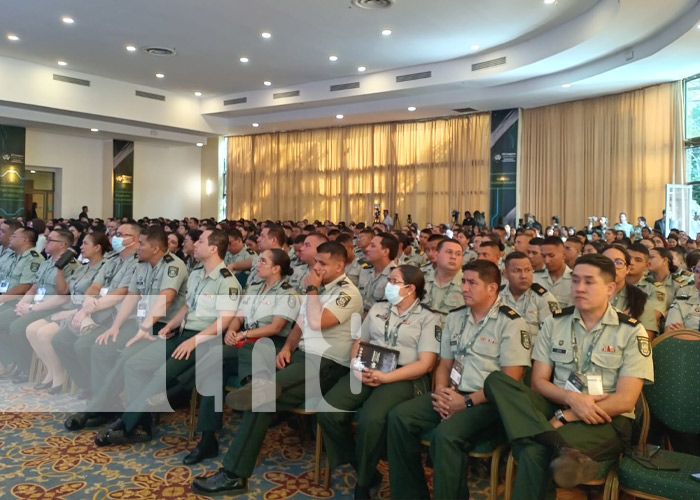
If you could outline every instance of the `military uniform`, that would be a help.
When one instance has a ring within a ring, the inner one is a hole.
[[[445,321],[448,313],[453,310],[464,305],[464,299],[462,293],[462,272],[458,271],[452,279],[441,286],[437,284],[434,272],[425,277],[425,295],[422,302],[427,305],[439,314],[440,328],[444,327]]]
[[[567,265],[562,276],[555,282],[551,278],[549,271],[545,269],[542,273],[535,271],[534,276],[534,282],[539,284],[554,295],[558,302],[560,307],[564,308],[573,304],[571,297],[571,285],[572,271]]]
[[[223,261],[207,274],[204,268],[195,271],[188,277],[186,301],[188,307],[182,330],[178,326],[172,329],[174,335],[164,341],[158,340],[149,344],[126,360],[124,372],[126,403],[127,412],[121,416],[127,432],[131,431],[142,419],[148,408],[146,401],[149,397],[166,390],[167,385],[172,385],[176,378],[195,364],[197,356],[201,356],[214,343],[214,339],[202,344],[191,353],[188,359],[175,359],[171,357],[176,348],[181,344],[216,322],[227,310],[231,316],[238,309],[241,293],[241,287],[238,281],[226,267]]]
[[[394,267],[393,265],[389,264],[377,275],[373,265],[368,264],[362,268],[359,278],[359,283],[358,288],[363,298],[364,311],[368,312],[372,305],[376,302],[384,299],[385,287],[389,279],[389,276]]]
[[[300,318],[303,335],[298,349],[292,354],[290,363],[283,369],[277,372],[276,381],[281,390],[281,394],[276,402],[277,412],[297,408],[308,398],[314,398],[314,394],[306,394],[306,377],[307,365],[313,365],[314,375],[318,374],[322,392],[329,390],[343,375],[347,374],[350,358],[350,349],[354,341],[351,334],[351,317],[355,314],[361,314],[363,310],[360,291],[342,274],[334,281],[319,288],[319,300],[323,310],[329,310],[340,322],[324,331],[312,331],[309,326],[305,306],[301,307]],[[275,417],[275,413],[245,411],[243,417],[233,442],[223,460],[223,467],[228,471],[242,478],[251,477],[268,428]]]
[[[303,264],[293,268],[293,274],[287,278],[288,283],[299,293],[305,293],[304,277],[309,273],[309,264]]]
[[[31,284],[35,283],[36,276],[40,266],[45,260],[34,248],[25,251],[18,255],[14,253],[9,257],[4,269],[4,274],[0,278],[0,294],[3,294],[21,284]]]
[[[650,272],[649,274],[636,283],[635,285],[647,294],[648,300],[651,303],[654,310],[659,312],[662,316],[666,315],[669,307],[673,300],[671,298],[669,303],[668,289],[664,284],[655,280],[653,275]],[[671,288],[673,288],[671,276],[669,275],[666,280]],[[672,291],[672,297],[675,297],[675,291]]]
[[[685,328],[693,330],[700,330],[700,293],[696,287],[691,288],[693,289],[688,289],[688,293],[684,295],[677,295],[668,312],[666,320],[666,325],[670,325],[674,323],[682,323]]]
[[[0,277],[4,278],[6,272],[6,268],[13,258],[15,254],[13,250],[8,247],[4,247],[0,253]]]
[[[642,314],[637,319],[646,330],[659,333],[659,328],[655,314],[655,304],[648,299],[645,304]],[[629,311],[627,291],[625,285],[623,288],[614,296],[610,302],[613,307],[627,315]]]
[[[464,250],[462,254],[462,266],[463,266],[470,262],[478,259],[478,256],[474,250],[468,248],[468,249]]]
[[[531,335],[531,344],[534,345],[540,328],[543,322],[559,309],[558,303],[555,297],[543,287],[537,283],[533,283],[531,287],[522,294],[516,302],[508,285],[501,285],[499,294],[504,304],[514,309],[526,322]]]
[[[653,366],[648,336],[638,321],[616,310],[609,305],[600,321],[592,331],[587,331],[578,310],[573,307],[565,308],[544,322],[533,351],[533,359],[551,366],[553,370],[552,384],[569,390],[567,383],[573,373],[579,373],[584,393],[615,392],[619,377],[633,377],[653,381]],[[555,451],[531,438],[554,430],[549,422],[556,409],[565,407],[553,403],[524,385],[500,374],[492,374],[486,381],[485,392],[488,399],[497,406],[508,437],[513,446],[513,454],[519,462],[514,488],[514,499],[534,499],[554,498],[554,490],[548,467]],[[579,421],[567,423],[555,431],[570,445],[582,451],[595,460],[617,459],[629,441],[631,435],[633,412],[612,417],[612,422],[594,425]],[[600,376],[600,383],[590,378]]]
[[[246,283],[246,293],[249,286],[250,286],[254,283],[258,283],[259,281],[257,275],[257,263],[259,259],[259,255],[255,254],[252,258],[252,263],[251,267]]]
[[[356,256],[356,258],[350,264],[346,264],[345,269],[345,273],[348,279],[357,287],[359,283],[359,277],[362,267],[362,266]]]
[[[362,384],[360,394],[352,394],[349,378],[354,374],[347,374],[325,396],[326,401],[333,407],[343,411],[318,413],[318,421],[322,429],[331,468],[351,461],[355,466],[358,477],[357,484],[368,487],[375,473],[377,464],[386,446],[386,422],[389,411],[397,405],[412,398],[417,394],[428,393],[430,389],[429,374],[417,380],[403,380],[374,387]],[[417,361],[421,352],[439,353],[441,328],[437,317],[429,307],[415,301],[408,309],[399,315],[396,307],[387,302],[378,302],[373,305],[363,323],[361,338],[365,342],[399,351],[398,368]],[[354,416],[353,410],[358,409],[357,436],[354,440],[351,425]]]
[[[227,250],[224,260],[225,267],[231,264],[243,261],[248,259],[252,259],[256,255],[255,252],[244,245],[240,251],[234,254]]]
[[[423,434],[434,429],[430,450],[434,466],[433,498],[469,498],[466,476],[467,457],[465,447],[478,444],[478,437],[488,436],[497,429],[498,413],[495,406],[489,403],[479,404],[455,413],[450,418],[443,420],[433,407],[431,394],[427,393],[395,407],[389,414],[388,447],[392,498],[430,498],[421,461],[420,441]],[[482,321],[475,322],[470,307],[464,306],[451,312],[448,316],[441,337],[441,357],[448,360],[454,359],[452,382],[462,397],[480,390],[489,373],[501,370],[503,366],[529,366],[531,342],[527,324],[515,311],[497,299]]]

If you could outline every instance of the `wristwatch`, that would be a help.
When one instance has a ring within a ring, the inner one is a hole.
[[[248,338],[248,334],[247,330],[244,330],[240,332],[243,336],[245,340],[246,339]]]
[[[472,408],[474,405],[474,403],[472,399],[467,395],[465,398],[466,408]]]
[[[318,292],[318,287],[317,287],[313,285],[310,285],[306,287],[306,293],[308,293],[312,291],[314,291]]]
[[[554,416],[558,420],[563,424],[565,424],[569,423],[565,418],[562,410],[560,409],[559,409],[555,411]]]
[[[28,311],[31,312],[33,312],[34,308],[34,304],[30,304],[28,307]]]

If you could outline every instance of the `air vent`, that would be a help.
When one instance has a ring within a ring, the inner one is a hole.
[[[489,68],[506,64],[506,57],[502,57],[495,59],[486,61],[474,64],[473,63],[471,67],[472,71],[476,71]]]
[[[386,9],[392,7],[394,4],[394,0],[351,0],[351,5],[364,9],[371,10]]]
[[[53,76],[53,80],[68,83],[89,87],[91,83],[90,81],[71,77],[66,76],[62,75],[54,74]]]
[[[274,93],[273,95],[273,99],[281,99],[285,98],[296,97],[300,95],[300,90],[295,90],[297,91],[291,91],[278,93]]]
[[[223,101],[223,105],[226,106],[240,104],[246,103],[247,101],[247,97],[240,97],[242,98],[238,98],[226,100]]]
[[[158,56],[172,56],[176,55],[175,49],[164,47],[144,47],[140,50],[146,54]]]
[[[423,72],[405,75],[397,76],[395,81],[398,83],[416,80],[431,78],[431,71]]]
[[[477,112],[479,111],[475,109],[470,107],[464,107],[466,108],[462,108],[454,109],[452,110],[458,113],[472,113]]]
[[[350,83],[334,85],[330,86],[330,91],[332,92],[346,90],[355,89],[360,88],[360,82],[354,82]]]
[[[164,101],[167,100],[165,96],[147,92],[136,90],[135,93],[136,96],[151,99],[160,101]]]

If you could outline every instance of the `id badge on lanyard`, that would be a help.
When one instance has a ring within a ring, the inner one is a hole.
[[[459,360],[455,359],[450,374],[450,382],[452,387],[456,390],[458,390],[461,381],[463,368],[463,364]]]
[[[0,281],[0,294],[3,294],[7,292],[9,288],[9,281],[7,280],[4,280]]]
[[[102,287],[100,290],[100,296],[103,297],[108,294],[109,290],[109,287]]]
[[[142,319],[146,317],[146,315],[148,308],[148,301],[147,299],[144,295],[139,301],[137,307],[137,317]]]
[[[34,303],[38,303],[42,302],[46,294],[46,288],[44,287],[39,287],[36,292],[34,296]]]

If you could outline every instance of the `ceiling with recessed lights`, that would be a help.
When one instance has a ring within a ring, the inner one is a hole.
[[[201,3],[190,0],[93,0],[35,0],[4,5],[0,23],[0,118],[52,123],[71,117],[69,127],[99,128],[100,133],[144,135],[195,143],[204,137],[334,125],[355,123],[422,118],[455,114],[458,108],[485,110],[507,107],[530,107],[628,89],[681,78],[700,71],[700,61],[695,55],[700,38],[700,0],[555,0],[496,0],[489,2],[450,0],[396,0],[391,8],[379,10],[358,9],[350,0],[210,0]],[[78,89],[55,81],[55,73],[90,83]],[[160,102],[146,101],[136,91],[153,96],[161,96]],[[169,48],[175,55],[153,55]]]

